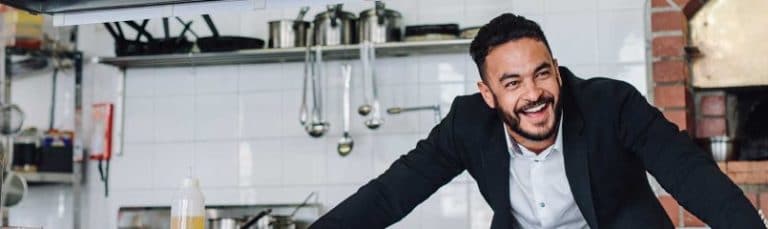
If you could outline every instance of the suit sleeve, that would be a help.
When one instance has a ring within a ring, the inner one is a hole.
[[[649,105],[645,98],[629,85],[621,103],[619,126],[619,135],[623,140],[624,145],[641,159],[646,168],[657,180],[681,205],[708,224],[711,228],[731,228],[735,229],[758,228],[765,228],[760,219],[755,209],[746,198],[743,193],[719,168],[714,161],[698,148],[686,134],[679,132],[676,126],[665,119],[659,110]]]
[[[460,102],[458,98],[454,102],[450,112],[437,126],[433,128],[427,138],[418,142],[415,148],[394,162],[383,174],[364,185],[354,194],[343,201],[313,224],[310,228],[316,229],[323,228],[384,228],[400,220],[438,189],[465,169],[454,146],[454,127],[456,108]]]

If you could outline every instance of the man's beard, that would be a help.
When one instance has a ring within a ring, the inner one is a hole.
[[[536,102],[532,102],[525,106],[520,109],[515,109],[513,114],[506,114],[504,110],[501,107],[498,102],[498,98],[495,99],[495,104],[498,115],[500,116],[506,125],[519,135],[527,139],[534,141],[542,141],[547,139],[551,137],[555,134],[559,127],[560,120],[560,116],[562,112],[562,109],[559,101],[555,102],[553,97],[549,96],[542,96]],[[547,131],[543,133],[531,133],[524,130],[520,127],[519,122],[520,122],[519,118],[514,118],[520,116],[514,116],[520,111],[539,104],[541,103],[548,103],[552,104],[554,109],[555,109],[554,116],[555,121],[552,127]]]

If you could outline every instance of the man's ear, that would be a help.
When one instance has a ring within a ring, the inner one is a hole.
[[[562,86],[562,76],[560,75],[559,68],[558,60],[553,58],[554,71],[555,71],[557,78],[557,79],[559,86]]]
[[[485,84],[483,80],[477,82],[477,85],[480,92],[485,102],[490,108],[495,109],[495,98],[493,94],[488,85]]]

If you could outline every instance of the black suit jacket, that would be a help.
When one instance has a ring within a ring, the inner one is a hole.
[[[562,77],[561,98],[563,109],[563,135],[565,170],[576,203],[591,228],[673,228],[673,225],[655,196],[646,178],[646,171],[650,172],[679,203],[713,228],[763,228],[756,211],[737,186],[722,173],[714,161],[699,149],[686,134],[682,133],[629,84],[616,80],[597,78],[586,80],[578,78],[565,68],[559,68]],[[456,97],[447,116],[434,128],[426,139],[419,141],[415,148],[394,162],[386,172],[368,183],[317,221],[311,228],[382,228],[397,222],[438,189],[466,169],[476,181],[482,195],[494,212],[491,228],[513,228],[514,224],[509,195],[510,158],[506,145],[502,122],[495,111],[487,106],[479,94]]]

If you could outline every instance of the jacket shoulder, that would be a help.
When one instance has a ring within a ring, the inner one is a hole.
[[[566,88],[568,92],[560,95],[563,96],[571,96],[581,113],[588,117],[592,115],[597,115],[599,119],[614,117],[610,114],[618,114],[626,102],[631,98],[642,97],[642,93],[629,83],[619,80],[601,77],[596,77],[588,79],[583,79],[573,76],[567,78]],[[609,111],[607,112],[592,112],[594,111]]]
[[[570,86],[576,96],[594,101],[595,100],[616,100],[633,93],[639,93],[635,87],[628,83],[620,80],[601,77],[593,77],[595,78],[585,79],[575,78],[574,82]]]
[[[485,119],[493,118],[495,114],[494,110],[489,107],[485,102],[482,97],[481,93],[474,93],[474,94],[458,96],[455,98],[451,106],[451,111],[454,115],[454,119],[457,121],[466,121],[470,118],[474,124],[478,121]]]

